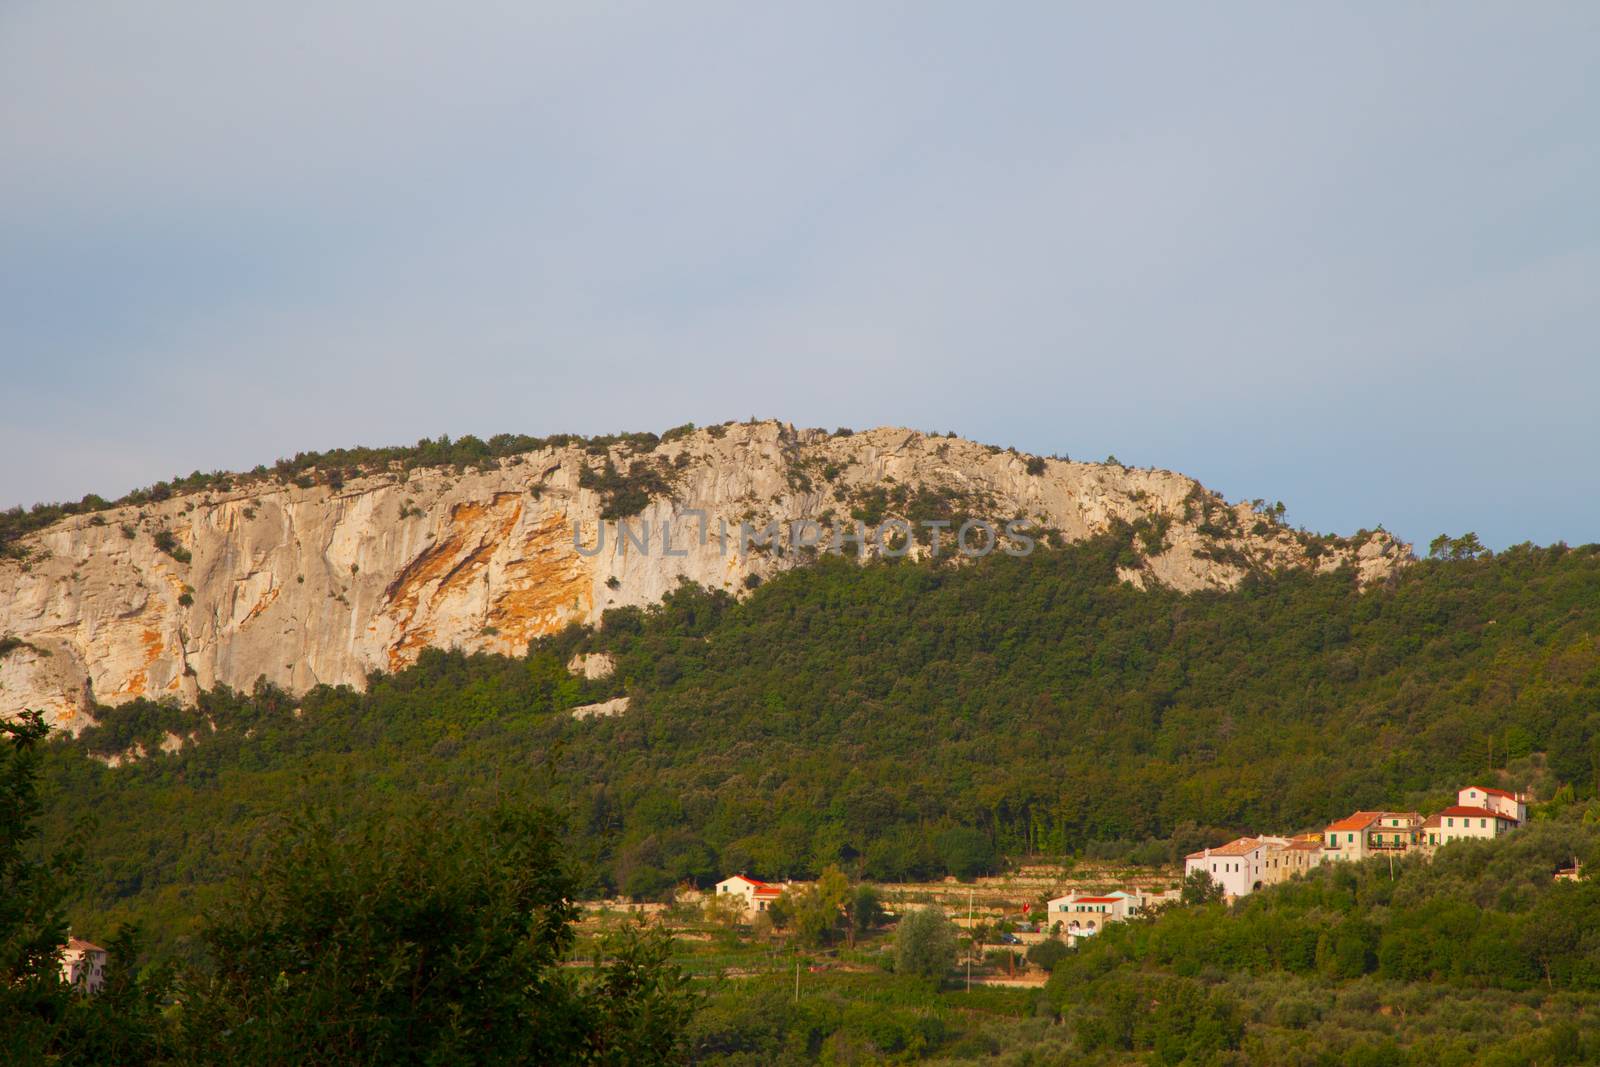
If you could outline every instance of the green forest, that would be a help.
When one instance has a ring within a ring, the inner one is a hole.
[[[684,881],[705,886],[733,869],[779,880],[836,868],[852,881],[974,876],[1034,857],[1098,857],[1161,865],[1241,833],[1311,830],[1358,807],[1436,809],[1469,780],[1532,790],[1537,822],[1508,840],[1451,847],[1432,864],[1332,869],[1228,907],[1200,902],[1118,928],[1059,960],[1042,992],[992,991],[975,1001],[902,974],[824,976],[811,997],[786,1005],[780,976],[717,985],[697,1007],[673,992],[681,978],[650,945],[625,950],[672,1020],[641,1035],[585,1008],[584,985],[563,986],[566,1008],[600,1041],[654,1041],[663,1058],[752,1063],[1012,1056],[1015,1063],[1118,1062],[1584,1062],[1593,1045],[1600,909],[1593,884],[1552,884],[1550,872],[1573,857],[1600,864],[1600,551],[1593,546],[1438,554],[1380,587],[1359,589],[1351,573],[1255,575],[1234,593],[1141,592],[1115,580],[1130,533],[959,565],[826,558],[765,583],[741,600],[686,584],[654,608],[609,611],[598,630],[575,628],[537,643],[520,659],[430,649],[408,670],[372,674],[365,689],[209,691],[196,709],[145,702],[98,710],[95,727],[37,748],[39,850],[77,857],[61,897],[60,922],[105,938],[135,928],[142,969],[176,967],[207,1012],[248,1014],[281,957],[252,953],[253,938],[307,936],[305,915],[338,900],[409,893],[365,857],[395,855],[447,886],[467,875],[406,841],[496,842],[484,814],[538,807],[529,845],[512,835],[482,861],[491,872],[528,847],[559,851],[563,899],[608,895],[664,900]],[[295,1003],[272,1038],[299,1049],[316,999]],[[611,653],[615,673],[589,681],[566,669],[575,653]],[[249,894],[240,887],[297,884],[345,869],[318,893]],[[627,695],[625,715],[574,720],[571,707]],[[210,1032],[167,1029],[165,1047],[225,1058],[226,1049],[185,1046]],[[572,943],[558,922],[544,933],[547,954]],[[138,747],[152,754],[111,768],[99,759]],[[169,731],[191,739],[176,753],[159,752]],[[305,980],[329,996],[332,979],[312,968]]]
[[[371,676],[366,693],[327,687],[295,697],[262,684],[252,693],[208,692],[197,710],[139,702],[101,711],[99,725],[50,748],[46,776],[57,796],[46,829],[58,841],[86,814],[95,821],[93,859],[76,913],[86,925],[144,916],[158,939],[178,938],[211,890],[255,854],[282,818],[310,810],[381,812],[415,801],[466,811],[503,797],[538,796],[563,810],[588,892],[660,897],[681,880],[706,884],[735,869],[770,878],[813,876],[828,864],[875,881],[982,872],[1030,855],[1092,854],[1161,862],[1241,833],[1312,830],[1356,808],[1436,809],[1472,776],[1530,788],[1558,805],[1592,802],[1600,764],[1600,554],[1594,547],[1513,548],[1492,557],[1418,562],[1389,587],[1358,590],[1347,572],[1256,577],[1234,593],[1139,592],[1114,580],[1122,536],[959,566],[826,559],[765,584],[742,602],[686,585],[656,608],[609,611],[597,632],[574,629],[534,645],[523,659],[428,650],[412,669]],[[87,755],[156,748],[167,730],[198,738],[181,750],[110,769]],[[617,657],[612,677],[586,682],[564,668],[574,652],[600,650]],[[563,710],[625,693],[631,709],[619,718],[575,720]]]

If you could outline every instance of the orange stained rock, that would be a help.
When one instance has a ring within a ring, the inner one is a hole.
[[[561,515],[550,515],[534,525],[523,540],[520,557],[507,562],[504,569],[506,587],[493,598],[487,622],[497,630],[504,652],[520,655],[532,639],[558,631],[574,616],[586,616],[592,604],[592,578],[584,561],[573,548],[568,529]]]
[[[461,502],[451,509],[449,533],[406,565],[385,591],[386,614],[393,620],[400,635],[388,650],[390,668],[395,671],[411,663],[434,636],[434,629],[425,618],[441,598],[475,580],[488,565],[496,550],[505,543],[523,514],[522,502],[519,493],[497,492],[490,503]]]
[[[159,631],[151,628],[147,628],[142,631],[140,641],[145,657],[145,663],[131,674],[117,692],[135,698],[144,695],[148,684],[148,668],[161,656],[165,648],[164,641]]]

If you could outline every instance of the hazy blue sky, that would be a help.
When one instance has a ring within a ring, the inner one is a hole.
[[[1474,528],[1490,543],[1600,540],[1600,4],[1123,5],[874,3],[724,4],[102,2],[6,0],[0,27],[0,506],[125,490],[195,468],[243,468],[303,449],[413,441],[423,435],[647,429],[757,415],[813,426],[904,424],[1023,448],[1182,469],[1234,498],[1284,499],[1294,522],[1340,532],[1380,523],[1412,540]]]

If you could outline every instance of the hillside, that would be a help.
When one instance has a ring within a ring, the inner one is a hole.
[[[934,551],[924,520],[953,520],[944,553],[963,519],[1028,520],[1069,543],[1121,529],[1121,579],[1184,591],[1235,588],[1246,575],[1296,567],[1328,572],[1349,563],[1364,584],[1388,577],[1409,560],[1409,548],[1381,531],[1346,539],[1309,535],[1283,526],[1281,507],[1226,503],[1193,480],[1173,472],[1033,457],[960,439],[887,428],[851,434],[758,422],[614,437],[425,442],[414,449],[353,450],[299,458],[243,475],[192,475],[110,503],[98,499],[5,514],[0,535],[0,716],[41,708],[58,728],[82,729],[92,706],[167,696],[189,704],[217,685],[248,689],[260,678],[297,694],[320,684],[363,687],[370,672],[404,668],[429,646],[520,656],[536,638],[597,621],[608,608],[653,604],[683,581],[737,593],[817,553],[742,549],[740,525],[818,523],[823,532],[906,519],[919,534],[913,557]],[[618,518],[651,523],[651,549],[642,554],[616,534]],[[572,530],[590,547],[604,521],[611,541],[591,556],[578,551]],[[673,524],[672,553],[662,544],[662,522]]]
[[[264,685],[251,694],[207,691],[196,711],[142,700],[97,712],[99,723],[50,753],[59,839],[84,811],[96,813],[95,876],[84,879],[78,919],[88,929],[137,915],[171,938],[285,817],[310,809],[381,812],[422,799],[442,812],[506,794],[547,796],[569,812],[572,847],[589,869],[590,887],[653,896],[684,878],[705,882],[732,868],[773,877],[813,875],[830,862],[870,878],[892,880],[981,871],[1004,857],[1084,851],[1160,862],[1242,832],[1315,828],[1358,807],[1436,808],[1466,778],[1492,777],[1549,799],[1561,785],[1593,798],[1600,767],[1600,553],[1593,547],[1514,548],[1491,558],[1418,562],[1388,585],[1359,588],[1344,575],[1297,572],[1248,579],[1232,592],[1136,591],[1118,580],[1126,537],[1118,531],[1079,544],[954,568],[893,560],[862,567],[838,559],[786,573],[738,601],[722,591],[680,589],[658,607],[613,609],[597,632],[576,627],[534,643],[524,657],[425,651],[414,666],[374,677],[366,693],[325,687],[297,696]],[[575,719],[568,709],[625,695],[630,707],[618,717]],[[610,653],[612,674],[569,673],[575,654]],[[138,746],[157,754],[115,769],[96,761]]]

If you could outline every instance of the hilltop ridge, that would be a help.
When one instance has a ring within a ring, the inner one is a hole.
[[[476,462],[432,466],[403,450],[357,450],[241,476],[215,476],[115,505],[82,509],[12,540],[0,570],[0,716],[40,707],[58,727],[81,729],[93,704],[170,696],[185,703],[218,684],[247,689],[260,677],[295,692],[322,683],[363,686],[369,671],[404,668],[429,646],[521,654],[530,641],[574,623],[595,624],[608,608],[653,603],[684,580],[737,593],[814,556],[817,549],[740,545],[737,530],[814,522],[824,531],[903,520],[915,530],[914,559],[936,551],[924,521],[949,519],[945,553],[963,519],[1029,520],[1037,535],[1072,542],[1121,529],[1128,539],[1118,576],[1138,586],[1230,590],[1252,572],[1349,567],[1363,584],[1385,579],[1411,560],[1410,548],[1381,530],[1346,539],[1294,531],[1262,503],[1230,503],[1181,473],[1047,458],[901,428],[830,432],[763,421],[593,439],[497,438]],[[618,519],[654,532],[647,553],[615,534]],[[734,531],[730,540],[705,535],[706,527]],[[611,538],[598,552],[595,537],[604,523]],[[663,522],[682,540],[662,545]]]

